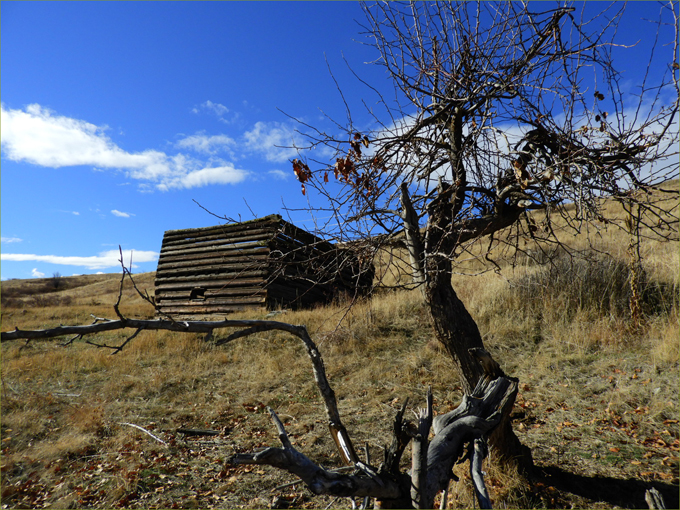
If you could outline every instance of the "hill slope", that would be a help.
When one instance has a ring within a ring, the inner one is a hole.
[[[68,507],[263,508],[273,503],[309,508],[349,507],[349,502],[313,496],[290,476],[266,467],[228,467],[223,463],[231,454],[279,443],[264,406],[272,406],[283,420],[295,446],[312,459],[330,468],[339,465],[303,345],[282,333],[260,333],[217,348],[203,341],[200,335],[143,332],[119,354],[78,341],[15,342],[2,344],[2,504],[8,508]],[[541,265],[533,262],[475,276],[455,276],[454,285],[482,330],[486,345],[508,374],[521,378],[513,423],[522,442],[531,447],[541,476],[527,483],[491,467],[485,468],[494,506],[553,508],[645,507],[644,491],[653,485],[661,491],[669,508],[678,507],[678,245],[645,240],[643,262],[648,278],[645,322],[640,330],[631,330],[622,288],[627,284],[625,238],[612,233],[599,239],[616,251],[614,259],[592,255],[587,264]],[[341,304],[277,315],[277,320],[306,325],[321,350],[343,419],[356,446],[366,443],[376,464],[382,457],[381,448],[389,442],[393,417],[406,397],[414,407],[423,405],[427,386],[432,385],[437,413],[446,412],[459,403],[462,391],[450,361],[434,341],[420,293],[416,291],[382,291],[348,311]],[[51,279],[2,282],[2,329],[34,329],[65,324],[88,324],[96,317],[112,317],[121,275],[64,278],[61,289],[48,288]],[[455,468],[462,481],[452,485],[449,506],[470,508],[474,502],[465,464]],[[125,283],[122,312],[131,317],[152,317],[154,310]],[[120,344],[131,332],[118,331],[85,339],[97,344]],[[185,436],[176,430],[183,427],[217,430],[218,436]],[[138,286],[153,291],[153,272],[135,276]],[[265,318],[267,311],[241,318]],[[154,438],[129,424],[145,428]]]

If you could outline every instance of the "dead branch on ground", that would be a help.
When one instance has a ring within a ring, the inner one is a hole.
[[[217,346],[259,332],[284,331],[300,339],[306,347],[319,393],[323,401],[330,433],[344,462],[354,470],[350,474],[326,469],[316,464],[293,446],[282,423],[273,409],[269,409],[283,448],[270,447],[260,452],[235,454],[229,461],[232,465],[247,464],[265,464],[287,471],[299,477],[314,494],[364,498],[364,509],[368,504],[368,498],[374,498],[382,508],[432,508],[438,492],[445,491],[453,477],[452,468],[455,462],[470,459],[470,469],[481,508],[490,508],[490,501],[484,485],[482,466],[488,436],[510,412],[517,392],[517,379],[507,377],[486,350],[476,349],[471,352],[484,373],[471,395],[466,395],[457,409],[433,419],[432,394],[428,389],[427,406],[421,410],[418,425],[403,420],[406,403],[396,415],[392,429],[393,437],[391,445],[385,449],[384,461],[377,467],[372,465],[368,452],[364,461],[360,460],[340,416],[334,391],[329,383],[321,354],[304,326],[274,321],[252,320],[196,321],[178,321],[163,319],[132,319],[125,317],[119,309],[124,281],[127,274],[140,296],[145,296],[136,286],[129,270],[125,267],[121,253],[122,277],[114,309],[118,319],[96,318],[91,325],[63,326],[39,330],[19,330],[2,332],[1,341],[44,339],[75,335],[60,346],[66,346],[88,335],[121,329],[135,329],[134,333],[121,344],[116,346],[85,340],[88,344],[113,350],[112,354],[118,353],[141,332],[147,330],[163,330],[179,332],[204,333]],[[414,442],[411,472],[402,472],[400,468],[401,457],[410,440]],[[213,331],[233,327],[235,332],[223,339],[213,339]],[[141,427],[130,423],[120,423],[140,429],[157,440],[163,442]],[[435,436],[430,440],[431,429]]]

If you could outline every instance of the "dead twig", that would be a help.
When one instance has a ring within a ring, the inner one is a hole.
[[[144,328],[138,328],[135,332],[120,345],[116,346],[112,346],[105,344],[99,344],[86,339],[85,343],[92,345],[99,348],[108,348],[113,350],[112,354],[116,354],[121,351],[124,347],[140,333]],[[84,335],[79,335],[77,336],[81,337]]]
[[[164,441],[147,430],[140,426],[132,423],[124,422],[118,422],[120,425],[124,425],[133,427],[143,432],[162,444],[169,448],[169,444]]]

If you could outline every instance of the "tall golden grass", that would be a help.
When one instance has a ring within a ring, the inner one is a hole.
[[[259,334],[218,347],[203,341],[202,335],[144,331],[119,354],[79,342],[61,348],[58,341],[2,344],[2,503],[9,508],[50,506],[57,507],[261,507],[269,504],[270,490],[293,479],[268,468],[248,471],[223,466],[230,454],[277,443],[277,437],[263,406],[272,406],[283,419],[296,447],[327,467],[339,463],[325,426],[322,407],[302,343],[278,331]],[[515,428],[540,465],[556,465],[587,476],[637,477],[650,482],[677,482],[677,449],[650,446],[649,437],[678,445],[678,245],[645,239],[641,248],[648,286],[657,290],[655,305],[647,307],[642,329],[631,329],[625,306],[596,300],[574,300],[574,286],[560,280],[552,265],[501,263],[501,270],[481,272],[472,260],[465,269],[480,273],[473,276],[455,274],[453,284],[480,327],[486,345],[508,373],[521,379]],[[433,386],[436,412],[446,412],[459,402],[462,390],[450,360],[433,338],[420,290],[381,290],[347,310],[346,303],[279,314],[275,319],[306,326],[322,352],[344,421],[356,445],[368,444],[374,461],[389,440],[393,416],[406,398],[420,406],[428,385]],[[32,282],[1,282],[13,301],[3,301],[1,329],[34,329],[66,324],[87,324],[95,317],[111,316],[118,293],[119,276],[109,275],[70,283],[61,290],[37,295],[16,290]],[[546,493],[490,466],[490,489],[495,505],[514,507],[555,506]],[[608,227],[597,237],[597,246],[611,253],[609,258],[591,256],[589,268],[626,263],[627,239],[622,231]],[[131,317],[151,317],[154,311],[126,283],[121,311]],[[174,432],[180,425],[228,431],[213,442],[184,440]],[[453,485],[449,505],[471,507],[473,495],[463,467],[456,469],[462,481]],[[306,507],[326,507],[332,499],[308,497],[300,487],[277,490]],[[120,344],[131,332],[118,331],[95,336],[94,343]],[[588,508],[595,502],[561,492],[562,505]],[[141,425],[171,444],[169,448],[124,423]],[[568,243],[593,255],[583,235],[576,235]],[[403,266],[387,272],[394,282],[408,282]],[[152,290],[153,273],[137,276],[138,286]],[[239,315],[251,319],[266,318],[267,311]],[[628,454],[613,457],[612,448]],[[575,272],[585,279],[595,275]]]

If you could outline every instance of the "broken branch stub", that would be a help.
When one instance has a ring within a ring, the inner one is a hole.
[[[274,411],[270,409],[271,414],[279,435],[283,448],[270,447],[260,452],[254,453],[243,453],[232,456],[227,462],[232,465],[253,464],[270,465],[296,475],[303,481],[314,494],[324,494],[342,497],[364,497],[368,496],[389,499],[398,497],[400,493],[400,487],[387,477],[376,473],[370,474],[365,470],[358,470],[357,474],[348,475],[327,470],[319,466],[293,447],[283,425]]]
[[[404,405],[394,419],[392,444],[385,450],[385,462],[377,469],[358,460],[351,461],[355,468],[354,474],[341,474],[323,469],[293,447],[280,421],[272,410],[272,416],[284,448],[268,448],[261,452],[234,455],[228,462],[234,465],[246,463],[270,465],[297,475],[313,493],[345,497],[372,497],[376,499],[376,508],[432,508],[438,492],[446,490],[453,476],[452,467],[468,447],[470,454],[470,469],[480,508],[491,508],[491,502],[483,480],[482,462],[486,454],[486,439],[511,409],[518,389],[517,379],[506,377],[487,351],[474,355],[484,361],[485,373],[471,394],[464,397],[460,405],[450,412],[432,419],[432,397],[428,391],[428,407],[422,410],[418,425],[403,421]],[[414,441],[411,473],[401,473],[398,461],[410,439]],[[435,436],[428,442],[431,424]]]

